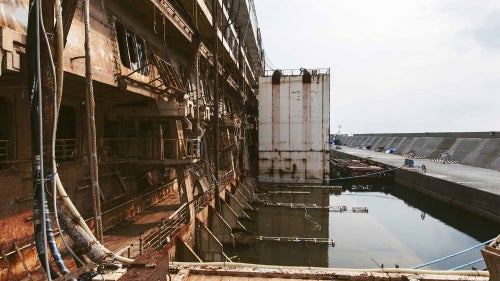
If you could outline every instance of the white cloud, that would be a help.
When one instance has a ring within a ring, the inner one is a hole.
[[[467,131],[500,130],[500,78],[500,42],[498,38],[500,2],[486,0],[470,1],[466,0],[414,1],[386,0],[381,1],[361,0],[342,1],[338,0],[255,0],[266,52],[273,64],[278,68],[332,67],[332,130],[342,123],[342,130],[349,133],[384,132]]]

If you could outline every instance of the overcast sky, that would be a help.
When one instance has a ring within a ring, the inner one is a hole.
[[[500,1],[495,0],[279,0],[254,0],[265,51],[272,66],[279,69],[331,67],[331,131],[336,133],[340,124],[342,133],[426,132],[500,131]]]

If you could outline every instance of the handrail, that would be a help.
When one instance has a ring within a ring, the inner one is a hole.
[[[281,72],[281,75],[286,76],[298,76],[303,74],[303,70],[307,70],[311,75],[315,75],[330,74],[330,68],[320,68],[314,69],[302,68],[300,69],[267,69],[264,76],[272,76],[275,71],[277,71]]]
[[[193,205],[196,212],[201,210],[208,205],[216,190],[212,188],[196,197],[192,200],[184,203],[173,213],[167,218],[158,223],[155,229],[146,235],[142,240],[142,249],[153,248],[159,249],[166,243],[170,242],[171,237],[185,225],[189,223],[190,219],[189,205]]]
[[[58,161],[69,161],[73,160],[76,156],[77,152],[77,139],[75,138],[68,138],[66,139],[56,139],[55,142],[55,155]]]
[[[167,160],[172,159],[176,160],[191,159],[195,159],[199,158],[199,139],[181,139],[143,138],[133,137],[135,138],[104,138],[99,141],[101,145],[100,150],[101,161],[106,162],[106,161],[127,160],[135,159],[148,160]]]

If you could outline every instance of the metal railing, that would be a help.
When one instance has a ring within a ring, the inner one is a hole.
[[[214,198],[215,190],[216,189],[211,189],[198,196],[193,202],[195,208],[195,212],[199,212],[206,206],[207,206],[212,198]]]
[[[61,162],[62,161],[71,161],[75,159],[77,152],[77,140],[75,139],[56,139],[55,144],[55,155],[57,160]]]
[[[163,139],[163,142],[165,154],[164,155],[165,159],[179,159],[177,160],[186,159],[195,159],[200,157],[199,150],[199,141],[196,139]]]
[[[142,138],[106,138],[101,140],[101,147],[100,152],[101,158],[104,162],[116,160],[131,160],[135,159],[152,160],[174,160],[195,159],[199,157],[199,141],[196,139],[164,139]]]
[[[9,140],[0,140],[0,161],[4,161],[9,160]]]
[[[222,174],[219,174],[219,188],[223,188],[228,185],[233,178],[233,174],[234,172],[235,171],[231,170],[227,172]]]
[[[102,142],[102,147],[100,153],[104,160],[119,160],[138,159],[142,159],[144,156],[145,138],[105,138]]]
[[[304,68],[301,69],[278,69],[272,70],[274,69],[269,69],[265,71],[265,76],[272,76],[273,74],[276,70],[281,72],[281,75],[286,76],[295,76],[302,75],[303,73]],[[330,74],[330,68],[325,68],[311,69],[305,68],[312,75]]]
[[[200,211],[210,203],[214,195],[214,189],[210,189],[210,190],[198,196],[191,201],[183,204],[173,213],[166,219],[162,220],[156,227],[140,240],[141,249],[149,249],[153,248],[159,250],[164,245],[170,242],[171,239],[182,227],[190,222],[190,210],[189,212],[190,204],[194,206],[196,212]]]
[[[141,241],[141,245],[142,249],[154,248],[158,250],[165,244],[169,242],[172,235],[183,226],[189,223],[190,216],[189,215],[189,207],[188,203],[184,203],[173,213],[166,219],[161,221],[156,228],[146,235]]]

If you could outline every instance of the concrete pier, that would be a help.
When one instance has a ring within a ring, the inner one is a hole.
[[[382,151],[392,149],[401,154],[412,154],[417,158],[425,158],[457,163],[500,171],[500,132],[496,131],[489,132],[458,132],[408,133],[364,134],[356,134],[352,136],[340,136],[340,141],[342,145],[361,148],[370,147],[374,150],[378,150]]]
[[[500,171],[458,164],[447,164],[439,162],[435,162],[429,159],[413,159],[416,167],[409,167],[403,166],[405,157],[401,155],[392,154],[342,146],[341,149],[332,150],[330,154],[332,158],[355,158],[368,159],[372,161],[397,168],[401,167],[395,171],[395,181],[398,183],[446,203],[490,220],[496,223],[500,223]],[[426,166],[426,172],[421,171],[422,164]]]

